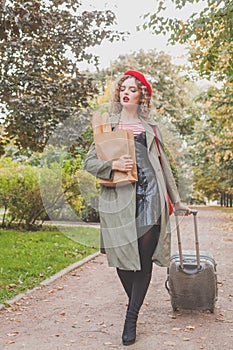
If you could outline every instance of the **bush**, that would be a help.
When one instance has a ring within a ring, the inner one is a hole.
[[[50,147],[40,157],[41,167],[31,165],[30,158],[17,160],[12,160],[10,157],[0,158],[0,207],[4,208],[2,220],[2,226],[9,226],[15,223],[24,224],[30,228],[36,224],[42,224],[45,219],[73,221],[81,220],[88,221],[99,221],[98,208],[98,186],[95,178],[86,172],[80,169],[82,164],[81,156],[72,157],[69,153]],[[37,158],[36,164],[38,164],[39,155]]]
[[[76,220],[82,206],[82,200],[80,196],[79,186],[77,181],[72,175],[65,173],[58,163],[52,163],[49,167],[45,166],[41,169],[40,184],[40,191],[44,206],[46,211],[48,215],[51,220],[69,220],[73,221]]]
[[[46,215],[41,198],[38,179],[39,177],[39,169],[28,165],[23,165],[17,161],[12,162],[9,158],[2,158],[0,161],[0,204],[4,209],[4,213],[2,221],[2,226],[9,225],[11,222],[16,221],[20,223],[24,223],[28,226],[35,224],[36,220],[43,220]],[[6,219],[6,211],[8,215]]]
[[[69,155],[68,153],[56,151],[56,148],[49,147],[45,154],[43,156],[43,167],[41,172],[40,187],[44,205],[51,220],[66,220],[75,221],[79,220],[84,221],[91,221],[98,222],[99,220],[98,207],[98,200],[99,194],[98,183],[94,177],[82,169],[82,160],[80,155],[74,156]]]
[[[92,222],[99,222],[99,214],[98,210],[99,202],[99,187],[100,187],[95,177],[93,176],[89,173],[81,169],[78,173],[78,178],[80,187],[81,195],[83,199],[83,207],[81,211],[81,216],[82,220]]]

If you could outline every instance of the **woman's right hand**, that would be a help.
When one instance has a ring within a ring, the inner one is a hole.
[[[115,160],[112,161],[112,170],[115,170],[125,172],[131,171],[133,167],[133,161],[130,155],[126,154],[122,156],[119,159]]]

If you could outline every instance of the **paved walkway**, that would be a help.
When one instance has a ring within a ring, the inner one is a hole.
[[[47,350],[54,349],[59,350],[70,349],[74,350],[121,349],[125,348],[121,343],[121,336],[127,300],[114,269],[107,267],[106,256],[100,255],[81,267],[70,272],[50,284],[39,289],[21,299],[11,307],[0,311],[0,350]],[[198,223],[201,249],[210,251],[214,256],[217,262],[219,297],[214,314],[195,312],[185,312],[173,313],[168,295],[164,285],[166,277],[166,269],[154,266],[152,282],[140,313],[138,322],[137,341],[130,349],[137,349],[166,350],[170,349],[189,350],[205,349],[210,350],[233,350],[233,291],[232,287],[233,273],[233,232],[232,215],[206,208],[199,211],[198,216]],[[184,248],[192,248],[193,218],[189,217],[182,220],[181,230],[184,234]],[[176,235],[173,231],[173,250],[176,250]],[[172,221],[174,228],[174,217]]]

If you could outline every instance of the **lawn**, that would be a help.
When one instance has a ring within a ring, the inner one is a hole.
[[[80,260],[93,253],[99,250],[99,228],[77,227],[62,227],[57,230],[47,230],[32,232],[0,229],[0,303],[3,303],[23,291],[34,287],[47,278],[64,268],[75,262]]]

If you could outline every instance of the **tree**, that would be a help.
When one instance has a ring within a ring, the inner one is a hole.
[[[207,92],[198,99],[202,104],[199,115],[192,113],[197,117],[192,138],[189,138],[189,145],[194,144],[196,151],[192,152],[194,164],[195,182],[196,189],[201,189],[210,198],[216,198],[216,193],[223,192],[232,195],[233,189],[232,176],[229,176],[229,172],[232,172],[233,162],[232,126],[233,118],[233,63],[232,59],[233,41],[233,5],[232,0],[205,0],[206,6],[199,14],[195,13],[191,13],[188,19],[184,21],[178,18],[171,19],[166,17],[163,12],[166,8],[164,0],[161,0],[156,13],[146,15],[145,19],[149,17],[148,21],[145,23],[144,28],[149,28],[156,34],[162,32],[163,34],[170,33],[169,42],[173,44],[177,42],[187,46],[189,53],[189,59],[191,66],[200,76],[208,79],[212,78],[214,82],[219,84],[209,88]],[[200,0],[170,0],[178,9],[182,9],[186,4],[200,2]]]
[[[149,28],[155,34],[164,33],[162,34],[170,33],[169,42],[173,44],[178,42],[179,43],[188,45],[190,54],[189,58],[192,63],[194,68],[204,77],[208,77],[213,76],[219,80],[228,80],[232,81],[233,73],[232,55],[233,47],[233,13],[232,0],[201,0],[202,2],[206,3],[206,7],[198,13],[191,13],[189,18],[185,21],[178,18],[168,18],[162,13],[166,9],[165,0],[160,0],[157,11],[153,14],[148,14],[144,17],[150,19],[144,24],[144,28]],[[182,9],[189,3],[198,3],[200,0],[169,0],[175,4],[176,9]]]
[[[220,102],[225,98],[213,87],[208,89],[208,91],[199,98],[202,108],[200,112],[201,117],[199,122],[196,123],[194,133],[188,142],[192,153],[194,162],[195,184],[195,188],[198,190],[202,190],[208,199],[217,199],[220,193],[233,194],[233,181],[232,177],[233,161],[233,150],[232,127],[232,117],[229,116],[229,104]]]
[[[76,0],[46,0],[38,1],[10,0],[3,1],[0,7],[0,55],[1,59],[0,102],[7,112],[4,124],[7,134],[15,139],[15,143],[22,148],[29,148],[33,150],[42,151],[50,135],[59,123],[70,117],[82,118],[81,111],[89,106],[90,102],[97,90],[92,77],[79,69],[79,63],[83,61],[98,63],[98,58],[91,53],[87,53],[87,49],[100,44],[104,39],[112,41],[121,37],[121,33],[114,32],[111,27],[115,22],[115,15],[110,11],[80,11],[81,2]]]

